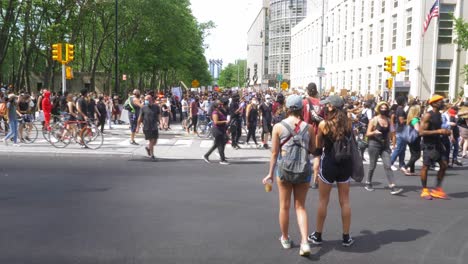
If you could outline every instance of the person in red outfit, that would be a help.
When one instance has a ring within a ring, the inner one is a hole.
[[[52,106],[50,98],[50,91],[46,90],[45,89],[44,94],[42,101],[42,108],[44,115],[45,127],[46,129],[50,129],[50,120],[51,116]]]

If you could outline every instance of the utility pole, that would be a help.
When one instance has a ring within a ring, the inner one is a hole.
[[[324,42],[323,44],[324,38],[324,14],[325,6],[324,8],[325,3],[324,0],[322,0],[322,6],[321,25],[321,32],[320,51],[320,68],[323,69],[323,50]],[[321,96],[322,92],[322,74],[320,74],[319,79],[319,93]]]

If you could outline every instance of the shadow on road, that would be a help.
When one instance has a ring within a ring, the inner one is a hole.
[[[333,250],[345,252],[362,253],[368,253],[373,252],[388,244],[395,243],[404,243],[414,241],[431,233],[427,230],[415,229],[410,228],[405,230],[387,230],[375,233],[369,230],[364,230],[357,236],[352,236],[355,240],[355,244],[348,248],[341,245],[341,240],[326,241],[319,247],[318,252],[310,256],[310,260],[319,260],[321,256],[323,256]]]
[[[460,199],[468,198],[468,192],[458,192],[460,193],[455,193],[449,194],[449,197]]]

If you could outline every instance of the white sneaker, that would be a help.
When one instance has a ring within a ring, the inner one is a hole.
[[[8,140],[4,138],[1,140],[4,142],[5,146],[8,146]]]
[[[299,252],[300,256],[309,256],[310,254],[310,247],[309,243],[301,243],[300,247],[300,251]]]
[[[397,171],[398,169],[396,166],[392,165],[391,168],[392,171]]]
[[[20,147],[22,145],[15,143],[11,146],[18,147]]]
[[[231,164],[226,161],[220,161],[219,164],[222,165],[228,165]]]
[[[279,239],[284,249],[290,249],[292,244],[292,242],[290,238],[288,236],[288,240],[287,238],[286,240],[282,238],[282,235]],[[310,247],[309,250],[310,252]]]

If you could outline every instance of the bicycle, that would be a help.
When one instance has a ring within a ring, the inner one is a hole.
[[[73,141],[90,149],[98,149],[102,146],[104,141],[104,137],[102,133],[98,128],[92,121],[88,120],[89,121],[67,121],[61,122],[51,128],[49,135],[49,140],[50,144],[57,148],[65,148]],[[83,124],[83,128],[79,129],[79,134],[77,128],[71,126]]]
[[[18,134],[21,142],[26,144],[30,144],[35,142],[37,139],[38,135],[38,131],[37,127],[33,122],[31,115],[27,114],[23,114],[18,120],[19,123],[18,128]]]
[[[209,138],[212,136],[212,132],[213,122],[211,119],[208,123],[208,119],[206,115],[200,115],[199,118],[200,119],[198,124],[197,125],[197,135],[201,138]]]

